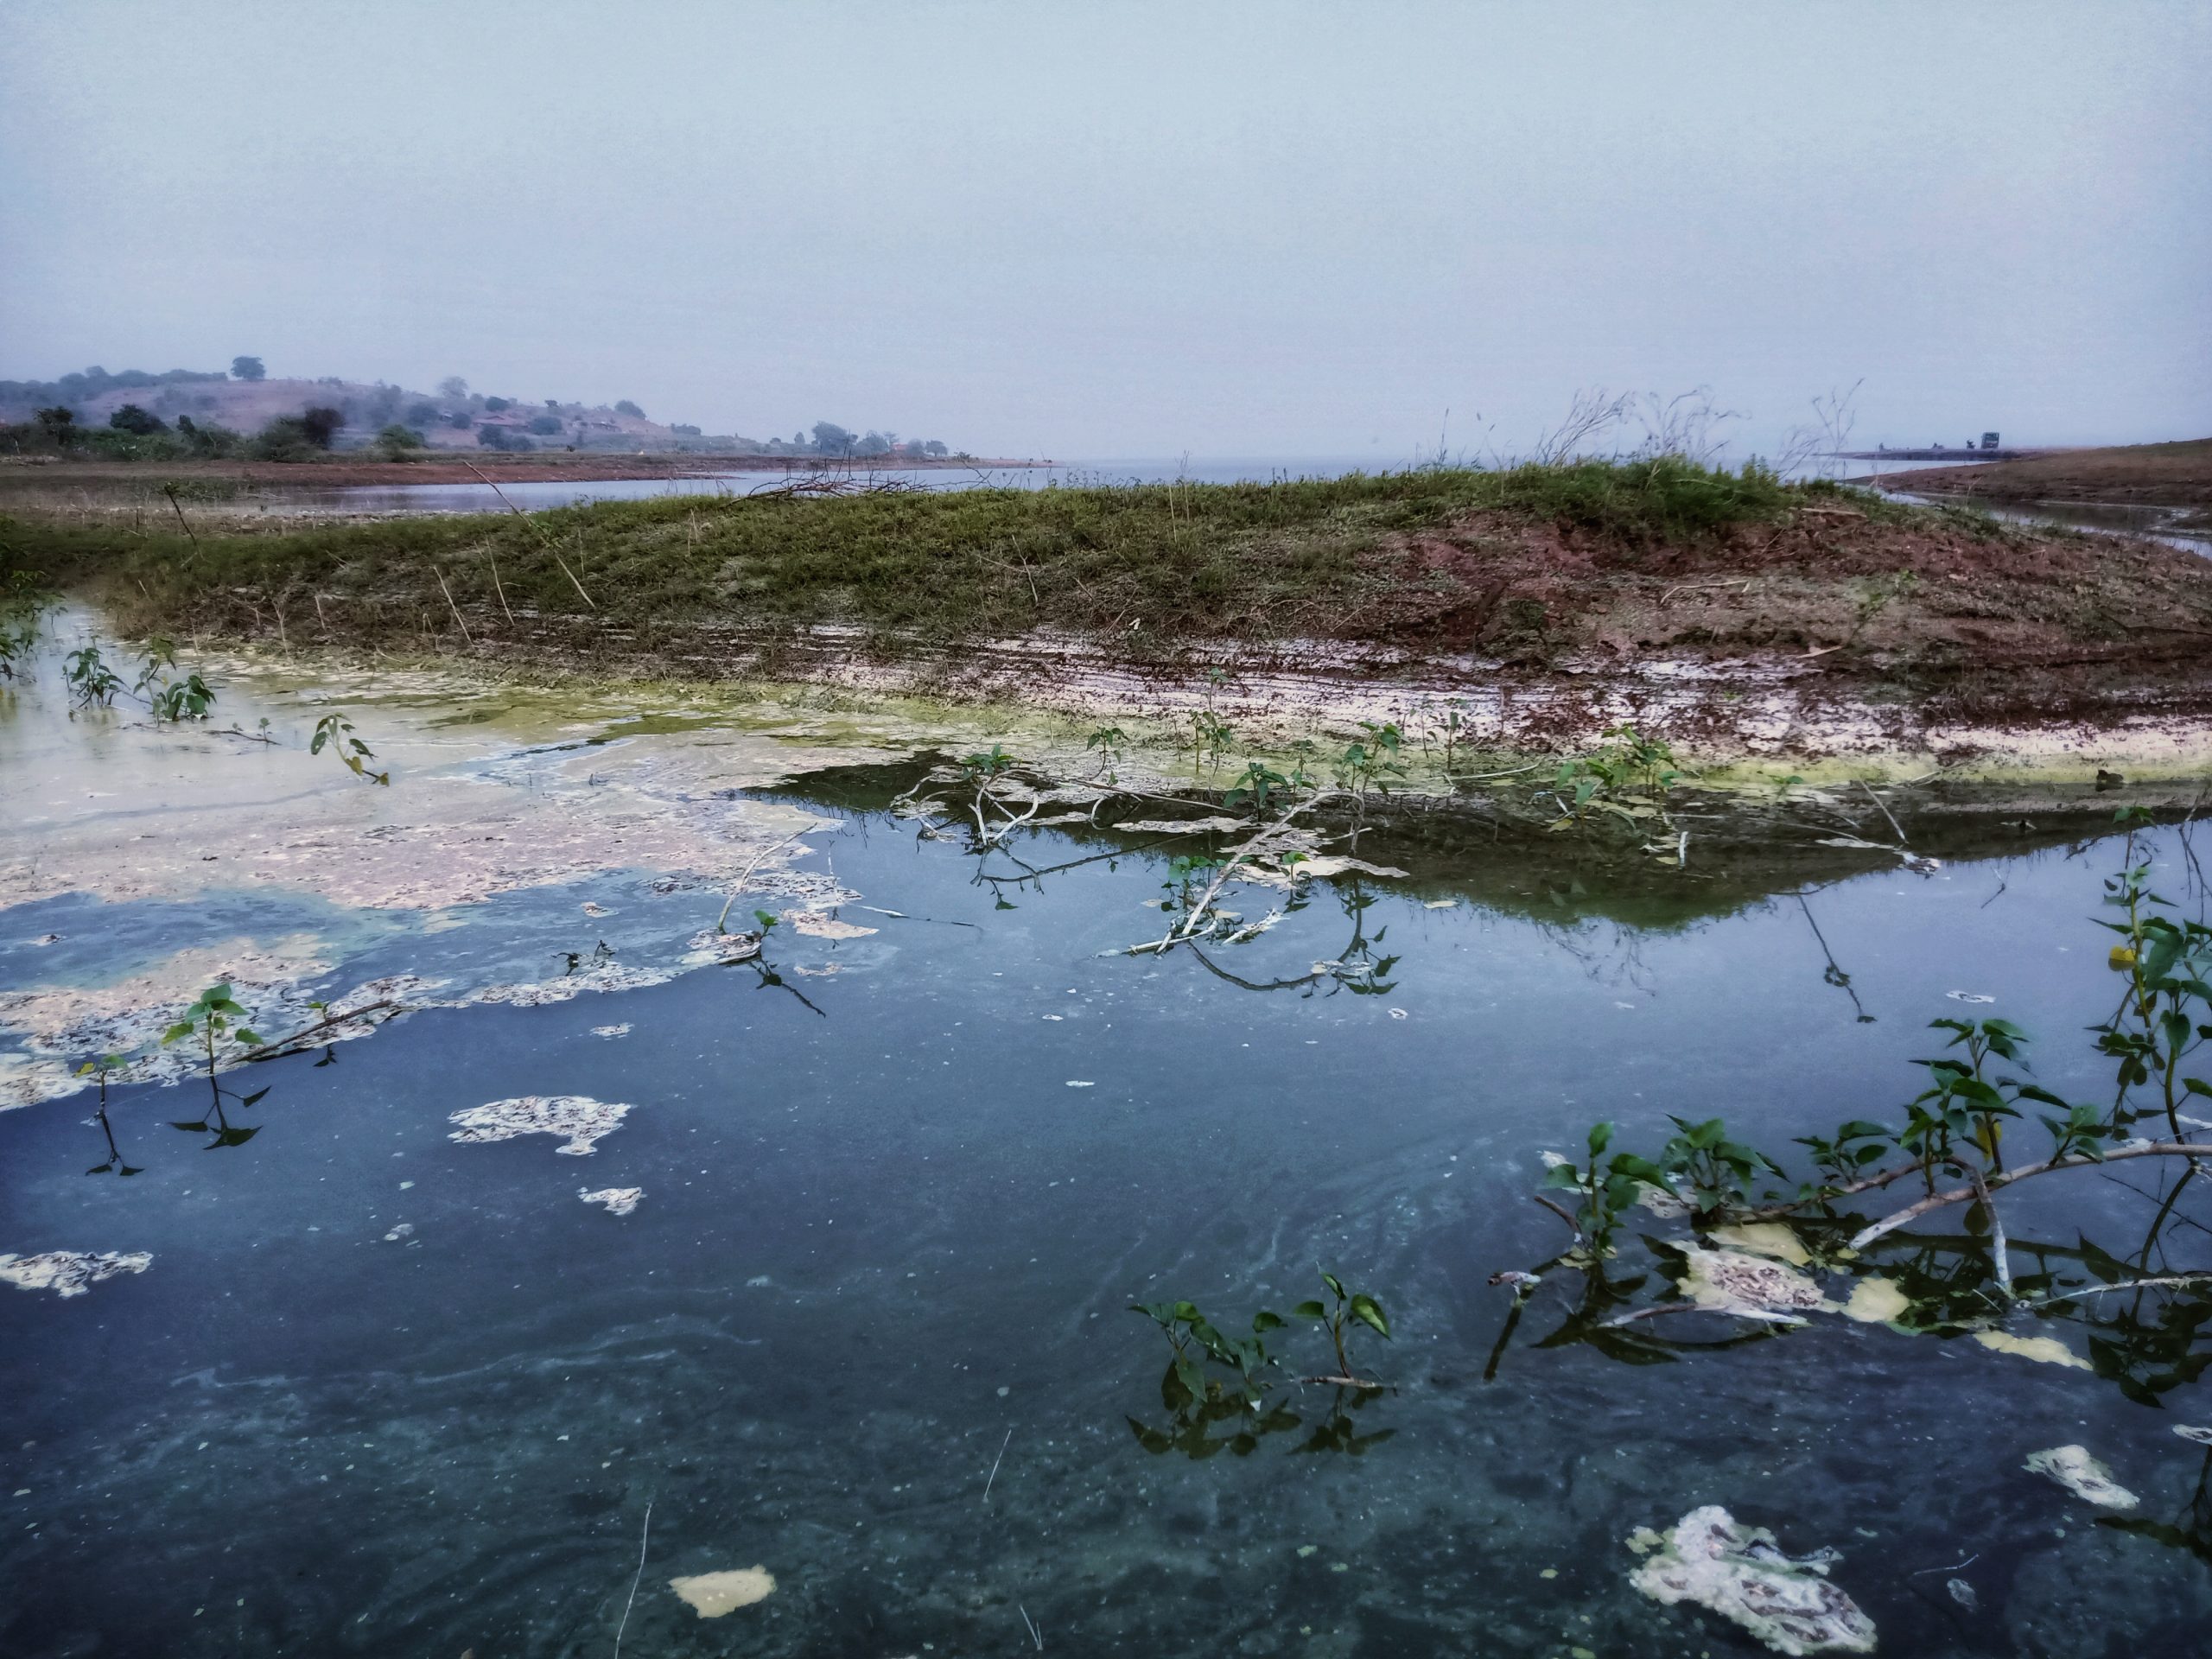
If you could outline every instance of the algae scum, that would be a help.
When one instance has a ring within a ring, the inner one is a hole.
[[[1205,810],[1034,786],[969,836],[960,780],[909,756],[950,741],[915,715],[756,703],[677,711],[297,681],[234,669],[221,711],[271,715],[276,747],[66,712],[29,689],[0,711],[10,838],[0,931],[9,1111],[0,1112],[0,1653],[604,1655],[905,1654],[1676,1655],[1791,1651],[2054,1655],[2198,1653],[2212,1600],[2207,1467],[2202,1295],[2187,1285],[2092,1291],[2212,1262],[2205,1209],[2158,1157],[2024,1185],[2002,1205],[2015,1288],[2037,1311],[2006,1313],[1980,1212],[1961,1205],[1853,1249],[1873,1208],[1700,1230],[1656,1189],[1626,1208],[1597,1299],[1560,1217],[1529,1200],[1604,1119],[1642,1148],[1715,1116],[1777,1157],[1854,1117],[1900,1122],[1945,1039],[1930,1018],[2001,1018],[2034,1033],[2034,1083],[2069,1101],[2110,1100],[2113,1064],[2084,1037],[2120,992],[2097,918],[2121,840],[2037,842],[1921,872],[1866,854],[1854,874],[1739,883],[1644,859],[1610,864],[1384,818],[1318,877],[1277,858],[1185,944],[1127,955],[1184,925],[1230,829],[1168,833]],[[162,1029],[219,975],[265,1042],[387,1001],[393,1006],[211,1078]],[[387,791],[304,752],[305,723],[342,704],[396,774]],[[1301,1305],[1329,1272],[1376,1308],[1342,1358]],[[1269,1310],[1257,1404],[1174,1309],[1183,1300],[1228,1351]],[[2138,838],[2160,891],[2196,914],[2192,849],[2173,827]],[[102,1097],[76,1063],[125,1049]]]

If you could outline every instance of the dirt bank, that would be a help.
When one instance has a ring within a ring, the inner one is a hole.
[[[2018,460],[1880,474],[1873,480],[1884,486],[1916,493],[2020,501],[2109,503],[2212,509],[2212,439],[2157,444],[2058,451]]]
[[[770,676],[962,696],[1022,696],[1067,710],[1189,715],[1218,671],[1258,717],[1337,730],[1423,703],[1461,703],[1476,741],[1510,749],[1567,747],[1627,718],[1713,754],[2016,753],[2093,768],[2113,756],[2178,770],[2203,765],[2212,702],[2212,563],[2157,544],[2021,528],[1823,486],[1635,465],[1420,474],[1268,486],[957,493],[822,500],[709,499],[607,504],[536,515],[420,520],[199,539],[16,522],[0,528],[10,557],[103,600],[128,628],[175,636],[471,658],[534,669],[705,679]]]

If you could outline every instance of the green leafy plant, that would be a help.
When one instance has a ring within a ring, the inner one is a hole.
[[[1606,730],[1605,745],[1591,753],[1562,760],[1547,790],[1560,812],[1548,827],[1556,831],[1581,824],[1597,812],[1604,811],[1639,830],[1669,823],[1667,798],[1681,775],[1670,746],[1643,736],[1624,723]]]
[[[1224,804],[1233,810],[1241,807],[1248,807],[1255,817],[1265,815],[1274,795],[1292,789],[1292,780],[1259,761],[1252,760],[1224,797]]]
[[[222,982],[206,990],[164,1033],[160,1041],[164,1047],[177,1042],[193,1041],[201,1051],[212,1096],[211,1110],[204,1120],[174,1122],[177,1129],[213,1135],[210,1149],[243,1145],[257,1133],[257,1127],[235,1128],[227,1123],[225,1102],[234,1099],[241,1108],[251,1108],[268,1094],[266,1088],[242,1096],[220,1086],[218,1074],[227,1049],[241,1051],[229,1055],[233,1063],[246,1059],[264,1045],[261,1037],[245,1024],[248,1011],[233,999],[230,984]]]
[[[1317,1320],[1325,1327],[1332,1343],[1337,1367],[1336,1376],[1323,1380],[1357,1388],[1380,1388],[1380,1384],[1362,1379],[1354,1375],[1348,1343],[1357,1326],[1364,1325],[1386,1341],[1392,1336],[1385,1312],[1378,1301],[1367,1293],[1349,1291],[1335,1274],[1324,1271],[1319,1277],[1334,1301],[1329,1306],[1316,1299],[1302,1302],[1293,1308],[1293,1317]]]
[[[1099,758],[1099,770],[1109,783],[1116,781],[1113,769],[1122,759],[1128,740],[1126,733],[1117,726],[1103,726],[1093,731],[1085,741],[1086,751],[1096,751]]]
[[[1567,1218],[1586,1241],[1599,1271],[1622,1216],[1636,1203],[1639,1185],[1649,1185],[1670,1193],[1663,1169],[1633,1154],[1615,1154],[1609,1166],[1601,1161],[1615,1135],[1615,1125],[1609,1121],[1592,1124],[1586,1135],[1588,1165],[1581,1168],[1564,1158],[1551,1166],[1543,1184],[1544,1190],[1575,1192],[1580,1201]]]
[[[1353,814],[1353,845],[1366,825],[1371,795],[1388,797],[1392,779],[1404,778],[1407,770],[1402,760],[1404,736],[1397,723],[1359,722],[1363,736],[1346,747],[1334,765],[1336,782],[1351,796]]]
[[[1285,1325],[1281,1317],[1263,1309],[1252,1317],[1250,1336],[1227,1338],[1190,1301],[1129,1304],[1129,1308],[1154,1320],[1172,1347],[1167,1381],[1163,1383],[1171,1408],[1179,1402],[1172,1395],[1179,1389],[1186,1402],[1204,1402],[1228,1398],[1255,1412],[1263,1404],[1267,1374],[1280,1363],[1266,1345],[1265,1335]],[[1204,1364],[1209,1360],[1231,1369],[1237,1381],[1229,1386],[1207,1376]]]
[[[149,697],[149,706],[156,721],[173,722],[206,718],[216,698],[199,672],[192,670],[181,679],[162,684]]]
[[[1679,1132],[1666,1143],[1658,1160],[1662,1189],[1685,1195],[1694,1211],[1703,1214],[1733,1206],[1745,1198],[1747,1184],[1756,1171],[1764,1169],[1780,1177],[1782,1168],[1758,1149],[1728,1138],[1724,1120],[1717,1117],[1694,1123],[1679,1117],[1671,1117]]]
[[[1457,768],[1459,749],[1466,741],[1471,727],[1463,699],[1453,698],[1447,701],[1438,725],[1438,734],[1441,747],[1443,768],[1447,779],[1453,775]]]
[[[70,653],[65,660],[65,677],[75,707],[111,707],[115,696],[126,690],[121,678],[105,664],[99,646],[87,645]]]
[[[0,680],[13,681],[26,669],[35,650],[46,613],[59,602],[32,573],[20,569],[10,571],[4,584],[0,586]]]
[[[354,726],[340,714],[333,713],[322,716],[316,724],[310,744],[310,754],[320,753],[327,744],[343,764],[355,775],[372,784],[389,786],[390,771],[372,772],[364,764],[375,757],[366,743],[356,736]]]
[[[2183,1073],[2183,1065],[2212,1038],[2212,927],[2173,914],[2173,906],[2150,887],[2150,864],[2137,855],[2136,831],[2148,818],[2140,808],[2122,808],[2115,818],[2128,830],[2122,871],[2106,881],[2106,904],[2122,912],[2122,919],[2100,923],[2120,938],[2108,961],[2126,980],[2120,1003],[2112,1017],[2097,1027],[2099,1051],[2119,1063],[2113,1120],[2118,1125],[2136,1119],[2127,1102],[2135,1089],[2156,1086],[2158,1109],[2177,1139],[2181,1134],[2180,1100],[2184,1094],[2212,1098],[2212,1082]]]
[[[130,1166],[121,1154],[108,1115],[109,1076],[125,1064],[124,1056],[110,1053],[86,1060],[76,1068],[74,1076],[94,1077],[99,1095],[94,1115],[105,1135],[108,1153],[107,1159],[86,1170],[88,1175],[113,1173],[120,1177],[129,1177],[143,1172],[143,1166]]]

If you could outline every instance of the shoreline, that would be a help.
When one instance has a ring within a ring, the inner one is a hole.
[[[244,486],[319,488],[480,483],[479,473],[496,483],[599,482],[709,477],[743,472],[804,476],[824,472],[864,479],[881,471],[995,471],[1047,469],[1058,463],[1044,459],[986,458],[899,461],[895,467],[872,467],[864,462],[794,457],[696,454],[512,456],[493,452],[448,460],[433,450],[419,460],[383,461],[341,454],[308,461],[138,461],[0,458],[0,507],[16,486],[130,483],[201,480]]]

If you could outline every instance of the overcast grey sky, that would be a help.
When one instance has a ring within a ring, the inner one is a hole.
[[[11,0],[0,22],[0,377],[47,377],[79,367],[213,367],[257,352],[273,372],[431,383],[450,372],[510,395],[637,398],[653,416],[764,437],[827,417],[1014,455],[1363,455],[1402,462],[1452,410],[1451,445],[1514,447],[1556,419],[1576,388],[1713,389],[1763,437],[1800,416],[1811,393],[1861,378],[1859,438],[2109,442],[2212,433],[2212,4],[35,4]]]

